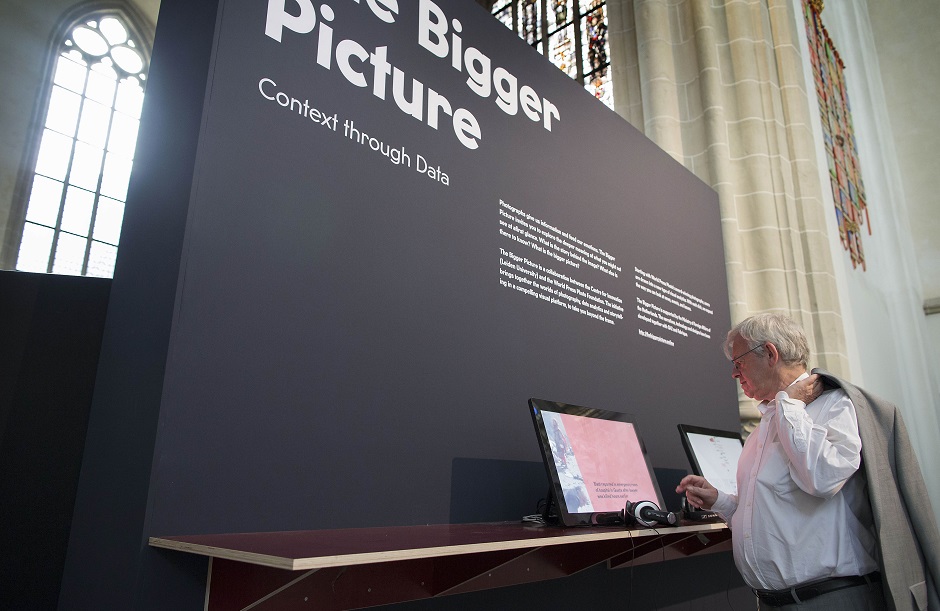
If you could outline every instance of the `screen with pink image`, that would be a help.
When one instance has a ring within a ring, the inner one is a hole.
[[[652,481],[644,454],[637,436],[635,426],[631,423],[562,414],[561,419],[566,430],[594,511],[615,511],[623,508],[626,501],[650,500],[656,503],[658,495]]]
[[[637,427],[628,414],[530,398],[531,411],[544,461],[557,503],[561,521],[568,526],[592,524],[592,515],[596,513],[621,511],[627,502],[651,501],[662,507],[662,498]]]

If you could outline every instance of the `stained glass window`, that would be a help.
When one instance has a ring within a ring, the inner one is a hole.
[[[25,221],[16,264],[17,270],[73,275],[112,277],[116,258],[129,179],[135,151],[139,121],[149,59],[119,13],[99,12],[90,15],[68,29],[59,44],[50,77],[51,85],[27,204]]]
[[[844,75],[844,65],[821,20],[822,0],[803,0],[803,7],[809,45],[810,58],[814,73],[816,91],[820,109],[823,135],[840,239],[845,249],[849,252],[853,267],[867,268],[861,234],[861,226],[866,224],[869,236],[871,231],[868,215],[866,198],[859,165],[857,144],[852,124],[851,110]]]
[[[608,26],[607,5],[606,0],[497,0],[492,6],[491,11],[499,21],[514,31],[569,76],[584,84],[585,88],[609,107],[614,107],[609,62]]]

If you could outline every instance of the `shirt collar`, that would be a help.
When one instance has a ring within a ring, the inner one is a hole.
[[[776,408],[776,399],[770,401],[763,401],[758,405],[758,409],[762,416],[772,409]],[[810,376],[809,372],[804,372],[800,375],[784,388],[788,388],[794,384]]]

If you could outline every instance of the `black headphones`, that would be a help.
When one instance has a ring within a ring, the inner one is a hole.
[[[649,501],[641,501],[634,503],[627,500],[624,509],[614,512],[603,512],[591,514],[591,524],[606,526],[620,524],[627,526],[634,524],[639,524],[645,527],[653,527],[657,524],[676,526],[679,520],[675,513],[668,511],[661,511],[656,503]]]
[[[673,526],[678,525],[678,517],[674,512],[668,511],[662,511],[656,503],[646,500],[634,502],[627,500],[625,505],[624,514],[624,522],[627,524],[634,522],[646,527],[652,527],[658,524]]]

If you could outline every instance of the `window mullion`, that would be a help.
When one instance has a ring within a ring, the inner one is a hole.
[[[548,58],[550,52],[548,42],[548,0],[540,0],[541,5],[540,38],[541,51],[542,55]]]
[[[583,68],[584,64],[584,47],[583,25],[584,17],[581,13],[581,8],[579,0],[574,0],[573,5],[574,12],[573,25],[573,33],[575,50],[576,76],[578,82],[584,87],[585,74]]]
[[[115,78],[115,86],[110,105],[111,107],[102,151],[101,170],[99,173],[94,194],[93,204],[90,219],[88,233],[82,267],[82,275],[86,275],[93,239],[93,232],[99,204],[108,150],[108,145],[114,124],[115,106],[119,88],[120,78]]]
[[[58,213],[54,229],[53,239],[50,250],[49,260],[47,264],[47,273],[52,273],[60,235],[62,231],[61,227],[64,214],[64,210],[69,188],[69,180],[74,162],[76,153],[76,145],[78,141],[78,131],[81,124],[81,119],[87,99],[86,94],[88,83],[87,75],[79,104],[77,124],[76,123],[75,132],[71,137],[71,144],[68,164],[62,181],[63,185],[59,205]]]

